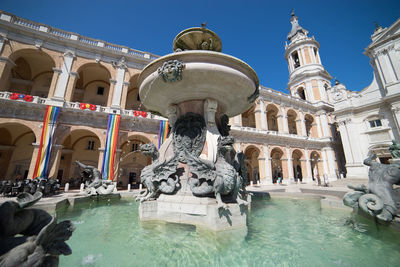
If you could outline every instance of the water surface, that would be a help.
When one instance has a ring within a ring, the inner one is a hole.
[[[75,223],[76,229],[68,243],[72,249],[72,255],[60,258],[60,266],[228,266],[400,266],[400,234],[383,226],[378,227],[372,222],[360,217],[355,217],[348,212],[334,209],[321,209],[319,201],[314,199],[273,199],[269,200],[255,199],[252,204],[247,234],[241,231],[216,234],[206,230],[196,230],[195,226],[152,222],[140,223],[138,219],[138,203],[124,201],[105,204],[91,204],[91,206],[77,207],[72,211],[60,215],[60,220],[69,219]]]

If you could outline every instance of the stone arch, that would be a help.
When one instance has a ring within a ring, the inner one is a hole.
[[[316,138],[318,136],[317,131],[316,120],[314,116],[310,114],[306,114],[304,117],[305,122],[306,134],[307,136]]]
[[[278,117],[280,114],[280,110],[276,105],[271,103],[267,105],[266,110],[267,122],[267,126],[268,130],[273,131],[279,131],[278,121]]]
[[[245,148],[244,153],[246,157],[245,162],[247,169],[248,181],[250,184],[251,180],[255,185],[260,179],[260,171],[258,159],[261,153],[259,148],[253,145],[250,145]]]
[[[272,182],[275,183],[280,182],[284,177],[284,172],[286,173],[284,169],[283,162],[282,162],[285,156],[284,152],[283,151],[280,147],[274,147],[273,149],[272,147],[270,154],[271,160],[271,164]]]
[[[299,131],[298,132],[297,125],[297,121],[299,117],[297,112],[295,110],[291,109],[290,108],[287,112],[287,117],[289,133],[291,134],[295,134],[297,135]]]
[[[77,70],[78,75],[78,79],[76,80],[72,94],[72,102],[80,102],[87,103],[104,106],[108,105],[109,100],[112,98],[110,87],[111,72],[103,64],[93,63],[87,63],[80,66]]]
[[[52,56],[47,53],[37,49],[25,48],[27,49],[20,49],[12,53],[9,57],[15,64],[11,67],[6,67],[3,72],[1,79],[2,89],[8,91],[12,92],[32,95],[47,98],[49,94],[54,70],[52,69],[56,66],[56,62]]]
[[[21,123],[0,123],[0,150],[1,154],[0,161],[0,179],[14,179],[31,178],[33,177],[28,177],[31,164],[37,161],[33,154],[34,148],[32,144],[36,142],[36,136],[34,131],[28,126]]]
[[[254,110],[255,112],[255,105],[253,105],[250,109],[243,113],[242,114],[242,125],[243,127],[247,127],[256,128],[256,124],[255,115]]]
[[[140,178],[141,172],[145,166],[149,165],[152,161],[151,157],[142,154],[139,149],[139,145],[152,142],[148,138],[139,134],[135,134],[128,137],[126,141],[121,144],[120,149],[121,153],[116,160],[116,167],[118,170],[118,186],[126,186],[130,183],[133,188],[138,188],[140,183]]]
[[[71,72],[75,72],[79,73],[86,65],[89,65],[94,64],[106,69],[110,74],[111,77],[116,77],[116,70],[111,64],[104,62],[101,61],[97,62],[96,61],[92,59],[88,59],[80,57],[77,57],[74,61],[71,68]]]
[[[295,149],[292,151],[293,173],[295,182],[302,182],[303,180],[306,169],[304,154],[300,149]]]
[[[99,148],[101,148],[101,140],[97,134],[90,129],[84,128],[75,128],[68,132],[62,140],[62,148],[57,177],[63,184],[69,181],[71,188],[77,188],[80,184],[80,171],[78,167],[74,162],[77,160],[85,164],[93,166],[100,170],[99,166],[101,161]]]

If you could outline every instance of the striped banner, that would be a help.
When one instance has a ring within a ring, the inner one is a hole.
[[[105,148],[103,160],[102,173],[103,179],[107,180],[114,180],[114,163],[117,140],[119,128],[120,119],[120,115],[113,114],[109,114],[107,129],[107,135]]]
[[[158,149],[160,149],[161,146],[166,139],[168,134],[168,121],[161,120],[160,122],[159,135],[158,145]]]
[[[33,178],[41,177],[39,178],[48,178],[48,170],[53,140],[53,136],[55,130],[60,108],[52,106],[47,106],[46,109],[43,124],[43,126],[40,143],[34,173]]]

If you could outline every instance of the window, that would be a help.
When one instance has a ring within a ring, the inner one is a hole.
[[[97,90],[97,95],[103,95],[104,93],[104,87],[98,87]]]
[[[370,127],[373,128],[382,126],[381,120],[379,119],[375,120],[373,120],[369,121]]]
[[[301,99],[306,100],[306,98],[304,90],[301,86],[297,91],[298,93],[298,95]]]
[[[299,58],[297,51],[296,51],[292,53],[292,57],[294,62],[294,68],[296,68],[300,67],[300,63]]]
[[[87,150],[94,150],[95,141],[89,140],[88,143]]]

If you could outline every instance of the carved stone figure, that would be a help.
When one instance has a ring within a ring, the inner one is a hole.
[[[78,161],[74,162],[80,167],[82,171],[81,172],[82,178],[86,181],[86,185],[85,194],[88,195],[100,195],[111,194],[116,186],[109,180],[103,180],[102,177],[101,172],[96,168],[92,166],[88,165],[86,165]]]
[[[243,182],[242,178],[236,170],[232,163],[231,154],[233,147],[234,140],[232,136],[222,136],[218,138],[218,147],[217,160],[212,168],[210,168],[206,178],[200,176],[196,179],[191,180],[190,184],[192,192],[196,195],[208,195],[214,192],[219,208],[227,208],[227,205],[221,200],[221,195],[225,195],[232,194],[233,199],[240,205],[243,204],[247,205],[248,203],[240,197],[239,190],[242,188]],[[192,172],[196,174],[197,170],[192,170]],[[201,180],[205,180],[202,183]]]
[[[56,216],[53,217],[43,210],[35,209],[24,209],[39,201],[43,194],[37,191],[33,196],[28,193],[21,193],[17,198],[17,202],[13,201],[7,201],[0,205],[0,266],[14,267],[27,266],[58,266],[58,255],[68,255],[72,253],[70,248],[65,242],[72,234],[75,229],[74,225],[69,221],[64,221],[57,224]]]
[[[393,158],[395,159],[399,159],[400,157],[400,143],[398,143],[394,140],[392,140],[392,144],[389,148],[389,152],[390,151]]]
[[[149,144],[141,145],[140,148],[143,154],[152,157],[153,163],[142,170],[141,179],[146,188],[137,198],[137,200],[144,201],[153,198],[157,198],[159,193],[172,194],[178,191],[184,168],[178,168],[178,164],[187,165],[189,172],[187,175],[189,188],[195,196],[202,197],[215,197],[218,203],[218,208],[227,208],[226,203],[222,200],[222,196],[231,196],[231,200],[240,204],[248,204],[245,200],[247,196],[244,184],[243,177],[246,177],[246,169],[244,163],[244,154],[240,153],[236,156],[233,147],[234,139],[229,134],[228,116],[222,116],[220,122],[221,135],[218,139],[217,158],[215,162],[210,161],[200,157],[206,140],[206,124],[202,115],[189,112],[177,119],[172,130],[173,155],[167,159],[160,160],[157,150],[153,144]]]
[[[392,221],[394,216],[399,216],[400,188],[393,189],[393,185],[400,185],[400,163],[386,164],[382,164],[375,161],[376,156],[374,153],[364,160],[365,165],[370,166],[369,173],[369,184],[368,189],[365,185],[355,186],[348,185],[348,187],[355,190],[354,192],[350,192],[345,195],[343,201],[345,205],[355,208],[358,207],[365,212],[370,215],[377,218],[382,221],[388,222]]]
[[[173,176],[177,169],[178,162],[176,156],[169,160],[159,161],[159,154],[157,149],[154,144],[150,143],[151,144],[146,144],[140,145],[140,150],[144,155],[149,156],[153,159],[153,163],[143,168],[141,175],[141,183],[145,185],[145,190],[138,195],[135,199],[142,202],[151,198],[155,198],[160,193],[164,193],[169,194],[174,192],[178,185],[176,184],[179,182],[177,178]]]
[[[162,67],[158,67],[158,74],[163,78],[164,82],[173,82],[182,80],[182,71],[185,65],[181,62],[177,60],[170,60],[168,61],[163,63]]]

